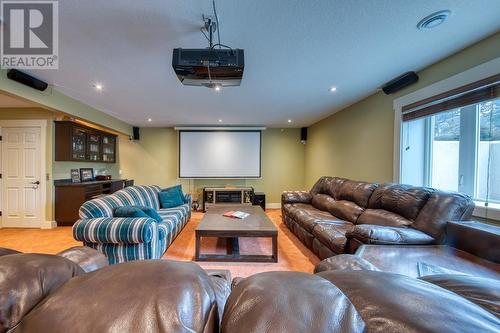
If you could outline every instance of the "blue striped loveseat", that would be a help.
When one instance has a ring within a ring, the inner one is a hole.
[[[191,215],[191,195],[185,195],[185,204],[177,207],[166,209],[160,209],[158,193],[161,189],[157,186],[131,186],[110,195],[85,202],[80,208],[79,213],[80,219],[73,225],[73,236],[76,240],[81,241],[87,246],[95,249],[105,254],[111,264],[134,260],[149,259],[156,259],[160,258],[189,220]],[[162,218],[163,222],[157,223],[153,218],[123,218],[113,217],[113,210],[120,206],[147,206],[155,209]]]

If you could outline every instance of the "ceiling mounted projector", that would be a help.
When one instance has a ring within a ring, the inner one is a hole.
[[[172,66],[177,76],[183,85],[194,86],[203,86],[211,88],[234,86],[239,86],[243,77],[244,67],[244,50],[240,49],[217,49],[213,48],[199,49],[189,49],[175,48],[173,52]]]
[[[222,87],[235,86],[239,86],[243,77],[244,67],[244,50],[240,49],[235,49],[221,43],[220,34],[220,27],[215,0],[212,0],[212,4],[214,17],[203,15],[203,19],[204,23],[200,30],[209,43],[208,48],[202,49],[189,49],[177,48],[173,49],[172,66],[177,76],[183,85],[192,86],[201,86],[220,91]],[[214,33],[217,32],[217,43],[214,44]]]

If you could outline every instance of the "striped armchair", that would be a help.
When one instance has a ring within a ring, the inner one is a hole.
[[[76,240],[81,241],[87,246],[95,249],[105,254],[111,264],[134,260],[149,259],[159,259],[190,219],[191,213],[191,197],[188,193],[185,197],[185,204],[177,207],[166,209],[160,209],[158,193],[161,189],[157,186],[131,186],[107,196],[85,202],[80,208],[79,213],[80,219],[73,225],[73,236]],[[162,218],[161,224],[151,218],[121,218],[113,217],[113,211],[116,207],[125,206],[137,206],[153,207]]]

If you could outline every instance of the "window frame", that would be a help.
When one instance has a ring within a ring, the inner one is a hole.
[[[413,92],[393,100],[394,120],[393,166],[393,181],[399,183],[401,179],[403,127],[402,114],[403,107],[421,102],[427,100],[440,94],[445,94],[449,92],[471,84],[492,76],[495,73],[500,74],[500,57],[499,57],[442,80],[419,89]],[[483,202],[477,201],[473,215],[479,217],[486,217],[490,219],[500,220],[500,204],[489,204],[486,208]],[[425,165],[431,165],[429,162]]]

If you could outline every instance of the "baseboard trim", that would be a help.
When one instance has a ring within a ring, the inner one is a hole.
[[[280,209],[281,207],[281,203],[267,203],[266,206],[266,208],[273,209]]]
[[[42,224],[41,229],[52,229],[57,227],[57,222],[55,221],[44,221]]]

